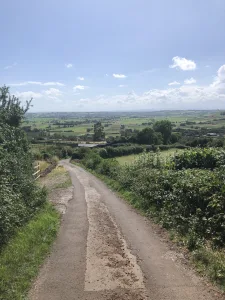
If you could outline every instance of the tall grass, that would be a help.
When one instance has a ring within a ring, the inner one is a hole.
[[[18,300],[25,299],[25,296],[31,285],[32,281],[38,273],[39,268],[48,253],[55,238],[59,227],[59,215],[51,204],[46,204],[42,210],[28,223],[22,228],[18,232],[2,250],[0,254],[0,300]]]

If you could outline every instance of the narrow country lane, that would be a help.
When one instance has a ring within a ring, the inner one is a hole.
[[[143,300],[147,299],[158,300],[207,300],[218,299],[193,272],[180,263],[176,253],[170,250],[167,244],[160,240],[148,221],[122,200],[117,197],[99,180],[81,168],[73,165],[66,161],[61,162],[70,173],[74,187],[74,197],[69,203],[63,219],[59,235],[53,247],[52,253],[42,268],[38,277],[29,295],[30,300],[70,300],[74,299],[87,300]]]

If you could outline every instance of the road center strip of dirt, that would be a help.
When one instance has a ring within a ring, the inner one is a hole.
[[[135,256],[131,254],[124,239],[123,239],[119,229],[110,214],[105,204],[101,200],[100,194],[96,190],[96,189],[90,186],[88,178],[84,174],[84,173],[75,168],[76,175],[83,186],[85,190],[85,195],[87,206],[87,214],[89,223],[89,227],[87,243],[87,261],[85,279],[85,291],[92,291],[111,290],[119,288],[135,290],[142,294],[142,299],[145,299],[144,293],[145,289],[144,285],[142,272],[138,264]]]

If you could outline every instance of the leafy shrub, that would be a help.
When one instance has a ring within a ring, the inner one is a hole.
[[[77,159],[81,160],[84,159],[87,154],[90,153],[91,150],[89,148],[81,147],[83,148],[78,148],[75,150],[73,152],[71,157],[73,158],[71,159]]]
[[[101,157],[104,158],[108,158],[108,153],[106,148],[101,148],[98,152]]]
[[[30,151],[29,144],[25,134],[20,126],[25,112],[28,110],[30,102],[27,103],[27,107],[23,108],[17,98],[10,96],[8,88],[4,87],[0,89],[0,129],[1,135],[0,158],[0,244],[1,246],[8,241],[8,240],[17,229],[19,227],[26,223],[40,208],[46,202],[46,192],[36,186],[32,174],[34,171],[32,163],[33,162],[32,155]]]
[[[102,159],[99,155],[99,154],[93,151],[90,151],[89,153],[88,151],[85,157],[85,160],[83,162],[86,167],[90,169],[95,170],[100,163],[101,163]]]
[[[101,160],[100,164],[97,167],[96,171],[100,174],[108,176],[108,177],[116,179],[118,173],[119,165],[118,161],[114,159],[109,159],[107,160]]]
[[[60,157],[63,158],[67,158],[72,156],[73,152],[73,148],[69,146],[65,146],[61,148],[61,153]]]
[[[209,169],[213,169],[218,166],[223,165],[225,164],[225,151],[213,148],[208,148],[202,149],[198,148],[199,149],[193,149],[185,151],[182,153],[175,155],[173,161],[175,165],[175,168],[179,170],[181,169],[194,168]]]
[[[171,145],[159,145],[158,148],[163,151],[168,150],[171,148],[173,148],[173,146]]]
[[[41,152],[37,149],[32,149],[31,153],[32,155],[32,159],[35,160],[39,160],[43,159],[43,156]]]
[[[199,147],[203,148],[208,146],[211,142],[211,138],[206,137],[202,137],[200,138],[196,138],[188,142],[187,143],[188,146],[195,147]]]
[[[84,159],[85,166],[90,168],[117,181],[123,189],[131,192],[137,200],[139,207],[145,211],[150,215],[157,217],[164,227],[174,229],[181,234],[187,237],[186,239],[188,248],[192,250],[199,247],[205,240],[209,240],[215,246],[223,246],[225,243],[225,181],[224,150],[206,149],[198,149],[196,150],[187,150],[183,153],[176,156],[176,159],[170,158],[162,159],[158,153],[143,153],[132,165],[119,166],[114,160],[102,159],[93,152]]]
[[[214,172],[207,170],[179,170],[181,171],[162,169],[136,168],[132,167],[126,167],[120,172],[118,180],[123,187],[132,191],[138,197],[141,208],[150,213],[159,217],[163,225],[168,228],[175,228],[182,234],[186,234],[193,235],[193,232],[200,238],[210,239],[215,245],[223,245],[225,242],[225,217],[224,213],[225,207],[224,192],[225,194],[224,171],[219,169]]]

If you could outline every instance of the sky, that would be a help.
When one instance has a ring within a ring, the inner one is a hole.
[[[191,109],[225,109],[225,0],[81,0],[19,0],[8,0],[1,3],[0,30],[1,42],[0,51],[0,86],[5,84],[10,87],[10,92],[23,101],[33,98],[31,111],[36,112],[61,111],[105,111]]]

